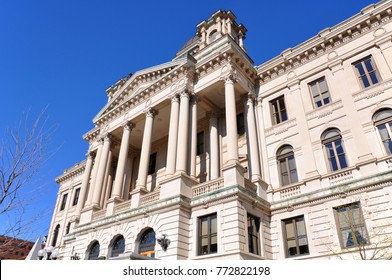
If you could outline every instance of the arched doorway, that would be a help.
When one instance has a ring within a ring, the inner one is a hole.
[[[139,246],[139,254],[145,256],[151,257],[154,258],[155,256],[155,250],[156,238],[154,230],[151,228],[149,228],[143,233],[140,239]]]

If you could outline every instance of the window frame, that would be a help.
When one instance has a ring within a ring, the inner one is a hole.
[[[66,194],[63,194],[62,199],[60,206],[60,210],[58,211],[63,211],[65,209],[67,201],[68,195],[68,193],[64,193]]]
[[[286,258],[290,258],[308,255],[310,254],[309,246],[309,242],[307,234],[305,218],[304,215],[301,215],[293,217],[284,219],[281,222],[283,235],[283,239],[285,251],[285,254]],[[286,229],[286,225],[289,221],[293,223],[294,233],[294,237],[288,237]],[[307,252],[301,254],[300,251],[300,246],[298,240],[302,238],[306,238],[306,240]],[[294,255],[290,255],[289,249],[290,249],[288,242],[294,240],[295,240],[296,247],[297,253]],[[297,222],[301,220],[299,219],[302,219],[304,224],[304,229],[305,231],[303,235],[298,235]]]
[[[201,131],[197,133],[197,138],[196,155],[199,156],[205,153],[205,135],[204,130]],[[202,140],[202,141],[199,140],[203,139]]]
[[[270,106],[271,117],[272,119],[272,124],[275,125],[282,123],[288,120],[288,117],[287,108],[285,104],[285,96],[283,95],[280,96],[274,99],[269,102]],[[282,110],[281,105],[281,104],[279,101],[283,100],[284,107]],[[277,110],[275,113],[274,107],[275,102],[277,105]],[[283,111],[285,114],[285,118],[281,116]],[[278,118],[276,117],[277,115],[278,117]]]
[[[249,253],[255,254],[257,255],[261,255],[260,240],[260,218],[248,213],[247,214],[247,225],[248,243],[248,247]],[[254,231],[252,225],[251,227],[250,222],[251,224],[254,219],[255,223],[256,230]]]
[[[333,209],[335,220],[336,227],[339,239],[339,242],[342,249],[348,249],[366,245],[370,245],[367,229],[360,202],[351,203],[334,207]],[[342,226],[339,220],[338,211],[342,209],[348,209],[348,213],[349,225],[347,226]],[[347,246],[347,241],[348,243],[350,237],[347,238],[346,244],[344,244],[343,231],[342,229],[348,229],[349,227],[351,230],[351,236],[354,243],[350,246]],[[352,207],[356,207],[359,212],[360,223],[356,224],[351,222],[353,221]],[[356,232],[358,228],[362,228],[362,232],[366,235],[364,239],[366,243],[358,243],[357,236]]]
[[[157,172],[156,168],[157,156],[157,152],[153,152],[155,153],[151,153],[149,159],[148,170],[148,174],[146,175],[151,175]]]
[[[77,205],[79,200],[80,192],[81,188],[79,187],[75,189],[75,190],[72,206],[73,206]]]
[[[279,174],[280,184],[282,186],[286,186],[297,183],[299,182],[298,175],[298,170],[296,166],[295,156],[294,154],[293,147],[289,145],[284,145],[278,149],[277,156],[276,155],[277,161]],[[291,157],[294,163],[295,171],[296,176],[296,180],[293,179],[291,173],[289,161]],[[286,184],[285,185],[284,180],[282,166],[282,162],[286,167],[286,171],[288,175],[288,183]],[[292,151],[281,154],[282,152],[285,148],[288,148]]]
[[[313,81],[308,83],[308,85],[311,97],[313,102],[313,106],[315,109],[323,107],[329,104],[331,104],[332,100],[330,92],[326,78],[323,76]],[[315,83],[317,91],[316,93],[319,98],[320,98],[321,104],[322,105],[318,106],[315,100],[315,92],[313,92],[312,87],[313,83],[314,85]],[[323,82],[325,83],[326,91],[326,92],[323,92],[322,93],[320,85],[322,81]],[[329,94],[328,95],[328,101],[326,104],[323,97],[323,95],[325,93]]]
[[[386,117],[382,119],[377,120],[377,115],[384,111],[388,111],[392,113],[392,109],[388,108],[384,108],[379,110],[373,115],[373,123],[375,128],[378,132],[379,138],[383,147],[383,149],[386,153],[388,155],[392,155],[392,115]],[[389,138],[383,139],[383,137],[379,128],[384,125]],[[385,142],[391,147],[387,149]]]
[[[199,256],[201,256],[213,254],[218,253],[218,226],[217,213],[213,213],[199,217],[198,218],[198,241],[197,252]],[[202,220],[204,219],[207,218],[207,233],[206,235],[202,235]],[[206,237],[208,242],[207,247],[207,252],[203,252],[202,240]],[[211,239],[216,236],[216,251],[212,251],[212,247],[213,243],[211,243]],[[215,232],[211,232],[212,226],[211,222],[214,218],[216,222],[216,234]]]
[[[245,119],[245,115],[244,112],[240,112],[242,113],[238,113],[236,117],[237,131],[237,135],[240,136],[240,137],[245,135],[246,133]]]
[[[349,167],[349,165],[346,154],[346,150],[345,150],[343,138],[340,131],[336,128],[331,128],[329,129],[328,129],[323,132],[321,142],[324,148],[323,149],[329,172],[337,172],[344,169]],[[332,144],[333,158],[335,158],[335,161],[337,165],[337,169],[334,169],[331,161],[332,157],[330,157],[327,146],[328,144]],[[339,141],[343,151],[344,152],[340,154],[339,155],[336,146],[337,146],[336,142]],[[343,154],[346,165],[346,166],[342,167],[339,156]],[[334,131],[335,131],[339,134],[328,138],[326,138],[327,133]]]
[[[362,89],[365,89],[374,85],[378,84],[382,80],[375,62],[372,55],[369,55],[356,61],[352,63],[356,76],[357,79]],[[373,71],[369,71],[365,62],[365,61],[369,60],[370,58],[370,62],[373,69]],[[360,73],[357,67],[357,65],[361,65],[362,69],[364,70],[364,74]],[[376,80],[378,80],[375,82],[373,81],[371,75],[370,77],[370,73],[372,73],[374,72]],[[362,77],[366,77],[366,80],[369,85],[365,85],[365,84]]]

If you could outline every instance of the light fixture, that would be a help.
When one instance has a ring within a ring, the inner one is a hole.
[[[157,238],[157,241],[160,246],[161,244],[162,250],[166,252],[167,249],[171,242],[170,239],[167,238],[168,235],[164,233],[162,233],[160,237]]]
[[[50,246],[45,249],[40,249],[38,252],[38,256],[39,260],[44,260],[42,259],[49,260],[57,260],[58,256],[59,258],[59,253],[57,249],[56,249],[52,246]]]

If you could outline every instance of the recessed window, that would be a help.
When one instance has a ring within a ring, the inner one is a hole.
[[[57,225],[54,230],[52,240],[51,246],[55,247],[57,245],[57,241],[60,229],[60,225]]]
[[[282,187],[283,186],[288,185],[298,182],[298,178],[296,166],[293,149],[290,145],[284,145],[278,150],[277,155],[277,159],[278,163],[281,182]]]
[[[334,208],[335,215],[341,246],[344,248],[348,248],[358,246],[362,246],[368,243],[368,239],[367,235],[366,228],[362,214],[361,208],[359,203],[350,204]]]
[[[80,193],[80,188],[78,188],[75,190],[74,197],[72,205],[73,206],[77,205]]]
[[[217,39],[218,34],[217,30],[213,30],[209,35],[209,43],[211,43]]]
[[[334,129],[330,129],[323,133],[322,140],[324,147],[330,170],[331,171],[336,171],[348,167],[347,163],[344,149],[342,141],[342,137],[338,129],[332,128]]]
[[[300,216],[293,218],[287,219],[282,221],[283,227],[284,236],[286,252],[287,257],[291,257],[309,254],[309,250],[307,237],[305,223],[304,216]]]
[[[248,245],[249,253],[260,255],[260,244],[259,237],[260,223],[260,219],[252,215],[248,214],[247,216],[248,234]]]
[[[217,227],[217,214],[216,213],[198,218],[198,227],[199,231],[198,250],[199,255],[204,255],[208,254],[217,253],[218,248]]]
[[[272,115],[272,120],[273,124],[278,124],[282,122],[287,120],[287,113],[284,98],[284,96],[280,96],[280,97],[270,102],[271,111]]]
[[[205,144],[204,135],[204,131],[200,131],[202,132],[197,133],[197,155],[200,155],[204,153],[204,142]]]
[[[378,131],[381,138],[382,143],[387,154],[390,155],[392,154],[392,110],[390,109],[382,109],[375,113],[374,117],[373,118],[374,125],[375,125]]]
[[[100,252],[100,245],[98,241],[95,241],[90,247],[89,253],[88,256],[88,260],[98,260]]]
[[[114,240],[111,252],[111,257],[116,257],[123,253],[124,253],[125,249],[125,240],[123,236],[121,236],[123,235],[119,236]]]
[[[378,83],[380,81],[380,77],[378,73],[375,65],[373,60],[371,56],[365,58],[354,63],[353,64],[356,71],[357,76],[361,84],[362,88],[366,88],[373,85]]]
[[[147,230],[146,230],[141,237],[139,245],[139,254],[142,255],[154,258],[155,256],[155,249],[156,239],[156,235],[153,229],[151,228]]]
[[[236,119],[237,123],[237,134],[241,136],[244,135],[246,130],[245,129],[245,124],[244,113],[239,113],[241,114],[238,114]]]
[[[150,175],[156,172],[156,165],[157,153],[154,153],[150,155],[149,162],[148,171],[148,175]]]
[[[67,193],[63,195],[61,204],[60,209],[60,211],[64,210],[66,205],[68,195]]]
[[[316,107],[321,107],[331,102],[329,91],[328,88],[326,81],[324,77],[323,77],[319,79],[308,84],[311,92],[315,108]]]

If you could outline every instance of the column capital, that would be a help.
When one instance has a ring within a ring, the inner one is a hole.
[[[110,133],[106,133],[105,135],[101,136],[101,141],[106,142],[112,143],[111,142],[113,137],[112,136]]]
[[[230,55],[227,59],[228,63],[224,65],[221,70],[221,77],[220,79],[224,81],[225,84],[232,84],[236,82],[237,82],[238,78],[237,77],[237,72],[231,61],[232,59]]]
[[[191,96],[191,91],[189,89],[185,88],[186,89],[181,90],[181,92],[179,92],[179,94],[180,98],[185,98],[185,97],[189,99]]]
[[[211,111],[207,112],[206,115],[207,119],[216,119],[220,117],[221,115],[222,114],[217,112]]]
[[[179,103],[179,94],[177,93],[176,93],[169,95],[168,98],[171,102],[172,103],[177,102],[175,103]]]
[[[127,130],[132,131],[132,130],[135,126],[135,124],[131,122],[128,121],[124,123],[123,122],[122,126],[124,130]]]
[[[93,159],[95,157],[96,153],[96,151],[90,151],[90,150],[86,153],[86,157],[89,159]]]
[[[194,93],[192,94],[191,95],[191,102],[197,104],[199,100],[199,96]]]
[[[148,107],[145,111],[146,115],[146,117],[150,117],[153,118],[160,113],[155,109],[151,107],[149,109]]]

